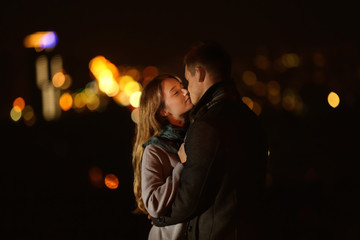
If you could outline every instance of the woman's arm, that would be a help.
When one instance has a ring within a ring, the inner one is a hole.
[[[151,216],[156,217],[165,214],[167,210],[173,201],[178,187],[181,172],[184,166],[179,162],[174,168],[171,175],[168,176],[164,175],[164,161],[167,161],[168,157],[169,157],[165,151],[159,147],[152,145],[148,145],[145,149],[143,154],[142,163],[141,181],[142,191],[142,197],[146,208],[148,212]]]
[[[199,122],[194,124],[191,130],[189,129],[185,142],[185,150],[187,155],[187,159],[183,169],[177,194],[171,208],[170,215],[163,215],[158,218],[150,214],[153,222],[156,226],[163,226],[172,225],[180,222],[184,222],[197,214],[203,208],[209,205],[213,200],[213,192],[216,185],[216,180],[220,170],[214,167],[214,162],[218,154],[220,143],[219,137],[216,131],[212,126],[205,122]]]

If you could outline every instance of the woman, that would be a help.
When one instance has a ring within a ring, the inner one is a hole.
[[[135,212],[149,214],[154,217],[164,215],[170,206],[175,196],[180,176],[183,166],[177,154],[186,132],[187,122],[187,114],[193,106],[190,100],[188,92],[183,86],[180,79],[172,75],[164,74],[156,77],[145,86],[141,95],[139,113],[139,121],[137,125],[136,139],[133,150],[134,188],[134,192],[137,203],[137,208]],[[160,228],[155,226],[152,227],[149,234],[149,239],[184,239],[185,227],[183,223]]]

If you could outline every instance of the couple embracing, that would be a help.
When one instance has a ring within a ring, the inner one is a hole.
[[[185,56],[184,60],[187,89],[181,79],[174,75],[163,74],[156,77],[144,87],[141,97],[135,143],[133,150],[134,192],[137,205],[137,212],[147,214],[153,223],[148,239],[212,239],[216,240],[239,239],[256,239],[258,217],[261,218],[261,206],[265,183],[266,162],[268,151],[265,133],[256,115],[243,103],[234,83],[231,79],[231,58],[221,46],[213,42],[202,42],[191,49]]]

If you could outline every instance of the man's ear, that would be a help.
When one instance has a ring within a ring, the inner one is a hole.
[[[200,82],[204,82],[206,76],[206,72],[204,68],[200,66],[196,66],[198,67],[195,67],[195,71],[198,76],[198,81]]]

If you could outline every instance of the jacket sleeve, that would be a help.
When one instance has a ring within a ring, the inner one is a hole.
[[[216,172],[213,165],[219,150],[220,140],[215,128],[206,122],[202,121],[203,122],[194,122],[192,127],[189,130],[185,142],[185,151],[187,155],[187,161],[182,172],[180,183],[174,202],[172,205],[170,215],[165,216],[161,216],[157,218],[152,218],[152,220],[157,227],[171,225],[186,221],[200,212],[202,208],[206,208],[207,201],[211,201],[208,197],[210,194]]]
[[[164,162],[169,157],[165,151],[153,145],[150,145],[145,148],[143,155],[142,162],[141,180],[142,196],[145,206],[145,207],[150,215],[156,217],[162,214],[164,214],[174,200],[176,191],[178,187],[180,177],[183,166],[180,162],[176,164],[170,176],[164,175]]]

